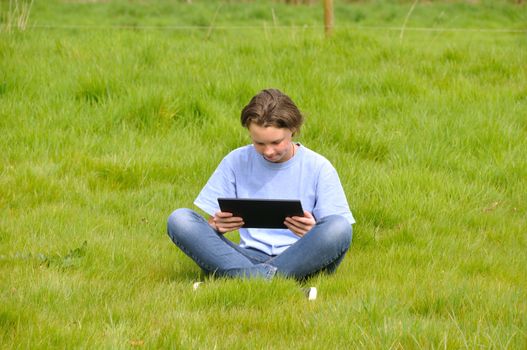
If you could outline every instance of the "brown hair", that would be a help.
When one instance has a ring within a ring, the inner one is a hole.
[[[295,104],[287,95],[276,89],[265,89],[253,97],[249,103],[244,107],[241,113],[241,123],[244,127],[249,128],[250,124],[254,123],[260,126],[266,127],[271,126],[279,128],[286,128],[290,130],[294,133],[298,133],[303,122],[303,116]]]

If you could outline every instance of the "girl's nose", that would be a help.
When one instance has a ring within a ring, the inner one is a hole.
[[[264,154],[272,154],[273,152],[273,151],[272,147],[268,146],[264,146]]]

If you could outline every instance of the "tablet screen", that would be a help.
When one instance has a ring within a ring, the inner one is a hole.
[[[283,223],[286,217],[297,216],[303,216],[303,211],[300,200],[263,199],[229,198],[217,198],[221,211],[225,212],[229,212],[236,216],[243,218],[244,222],[244,228],[287,228]]]

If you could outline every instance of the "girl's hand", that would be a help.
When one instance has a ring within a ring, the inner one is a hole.
[[[210,226],[220,233],[224,233],[236,230],[240,228],[244,225],[243,219],[240,217],[235,217],[232,213],[224,212],[219,211],[214,216],[209,218],[208,222]]]
[[[310,212],[304,210],[304,217],[295,216],[291,217],[287,217],[284,222],[285,226],[295,234],[300,237],[302,237],[314,227],[316,223],[316,221]]]

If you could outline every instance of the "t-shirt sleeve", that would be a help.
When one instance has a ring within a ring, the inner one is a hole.
[[[337,172],[333,166],[328,162],[321,169],[318,177],[316,193],[316,202],[313,211],[314,217],[318,220],[330,215],[340,215],[346,218],[350,224],[354,224],[355,222],[351,212],[342,186]]]
[[[220,210],[218,205],[217,198],[227,197],[228,198],[236,198],[236,185],[234,171],[227,156],[222,161],[212,175],[195,200],[194,204],[207,213],[212,216],[218,211]]]

